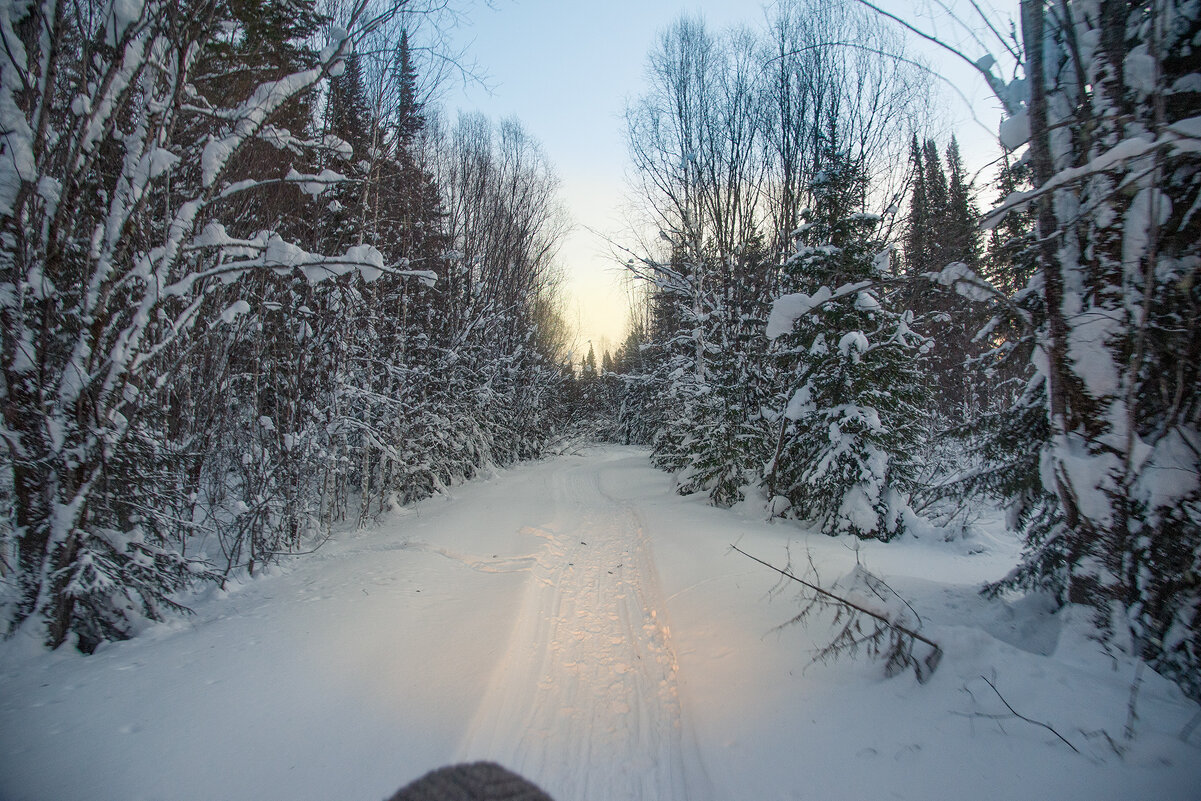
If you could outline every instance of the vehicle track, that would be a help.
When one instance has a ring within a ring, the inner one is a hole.
[[[685,787],[686,738],[683,729],[675,658],[651,548],[636,511],[601,492],[596,466],[579,465],[557,474],[552,486],[556,519],[524,528],[522,533],[540,544],[506,650],[495,667],[489,687],[461,750],[463,760],[493,759],[540,783],[555,798],[570,801],[613,799],[698,799],[708,795],[704,788]]]

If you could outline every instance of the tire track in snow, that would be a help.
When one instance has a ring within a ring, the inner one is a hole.
[[[594,463],[558,473],[553,489],[558,518],[522,530],[542,542],[506,651],[495,667],[489,687],[460,751],[463,760],[493,759],[529,777],[562,801],[601,801],[607,799],[703,799],[710,794],[691,770],[691,786],[686,786],[686,767],[699,763],[683,733],[675,657],[668,627],[661,618],[662,599],[650,545],[636,513],[601,492]]]

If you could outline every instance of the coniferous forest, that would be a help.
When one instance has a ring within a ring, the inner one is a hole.
[[[989,44],[999,57],[959,52],[959,65],[985,78],[1003,109],[1000,159],[969,175],[955,135],[937,136],[930,111],[943,87],[913,48],[914,30],[865,1],[780,0],[756,26],[716,30],[689,16],[662,32],[647,59],[646,86],[624,115],[636,208],[631,236],[616,243],[637,296],[626,342],[573,368],[554,257],[567,228],[549,159],[519,121],[446,114],[428,101],[417,32],[445,11],[441,3],[290,0],[5,3],[0,18],[0,554],[6,632],[35,629],[46,646],[90,650],[184,610],[178,593],[317,549],[334,531],[437,493],[490,467],[538,457],[568,433],[648,447],[682,493],[705,493],[714,505],[759,504],[768,516],[803,522],[824,533],[894,541],[925,520],[962,529],[980,503],[1000,504],[1026,544],[1020,564],[986,594],[1040,593],[1088,612],[1097,637],[1201,695],[1201,4],[1194,0],[1025,0],[1011,30],[997,20]]]

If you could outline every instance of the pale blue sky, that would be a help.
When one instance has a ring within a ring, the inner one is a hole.
[[[617,348],[626,325],[625,292],[607,242],[586,229],[617,237],[624,226],[621,212],[627,163],[622,115],[627,100],[642,91],[645,59],[658,33],[684,12],[701,15],[715,31],[737,22],[757,26],[763,19],[762,4],[753,0],[698,0],[679,2],[648,0],[495,0],[491,8],[481,3],[466,11],[467,24],[453,35],[488,76],[490,90],[477,85],[451,86],[444,99],[447,109],[479,110],[494,117],[517,116],[542,144],[562,183],[562,197],[576,226],[560,253],[567,277],[566,311],[572,325],[578,326],[580,346],[584,352],[590,339],[600,352],[603,344]],[[970,99],[976,115],[995,131],[996,105],[969,67],[930,48],[918,49]],[[959,137],[970,166],[991,158],[989,138],[971,119],[972,109],[950,91],[946,91],[947,124]],[[930,0],[890,0],[879,4],[942,35],[962,40],[952,25],[929,14]],[[959,42],[973,58],[984,53],[979,45]],[[1016,8],[1016,0],[996,0],[1000,9]],[[1007,20],[1004,9],[996,17]]]

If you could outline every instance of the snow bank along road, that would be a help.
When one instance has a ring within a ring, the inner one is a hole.
[[[191,600],[197,614],[83,657],[68,651],[46,655],[21,638],[0,644],[0,800],[96,800],[381,799],[426,771],[452,762],[491,759],[529,776],[559,801],[734,801],[759,799],[1194,799],[1201,784],[1201,747],[1174,738],[1197,708],[1153,674],[1140,691],[1140,736],[1118,756],[1108,742],[1120,740],[1132,666],[1099,656],[1070,628],[1033,605],[985,603],[976,594],[981,581],[1001,575],[1013,564],[1015,543],[999,533],[952,544],[933,534],[883,546],[809,535],[791,524],[767,524],[754,504],[728,512],[671,493],[671,478],[653,469],[638,449],[607,448],[517,467],[395,514],[374,529],[350,533],[260,579]],[[776,563],[813,564],[828,585],[863,560],[914,603],[947,655],[928,685],[906,676],[883,680],[879,665],[862,660],[806,667],[827,630],[820,623],[775,630],[797,611],[790,587],[780,592],[771,573],[728,551],[731,541]],[[1081,750],[1077,756],[1046,730],[1009,718],[979,676],[988,675],[1018,710],[1053,725]]]

